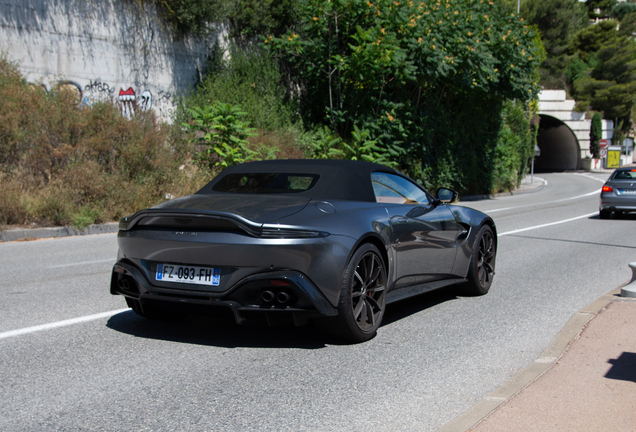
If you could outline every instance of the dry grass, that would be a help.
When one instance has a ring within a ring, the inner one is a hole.
[[[91,106],[78,106],[74,96],[64,91],[48,93],[41,88],[28,85],[20,76],[15,65],[0,55],[0,96],[4,102],[0,107],[0,225],[75,225],[81,227],[94,223],[116,220],[121,216],[164,201],[167,194],[178,196],[194,192],[206,182],[188,162],[191,148],[179,128],[158,121],[152,112],[138,114],[131,120],[122,117],[117,107],[109,103],[102,103]]]
[[[72,225],[82,228],[90,224],[112,221],[143,208],[155,205],[168,199],[193,193],[211,179],[211,175],[200,170],[192,163],[193,148],[180,126],[160,122],[152,112],[138,112],[131,120],[122,116],[117,106],[110,103],[100,103],[90,106],[78,105],[75,95],[65,90],[46,92],[43,88],[27,84],[22,78],[15,64],[0,54],[0,125],[0,227],[9,225],[34,226]],[[294,159],[304,157],[297,144],[300,132],[284,129],[276,132],[260,131],[251,143],[279,148],[276,157]]]

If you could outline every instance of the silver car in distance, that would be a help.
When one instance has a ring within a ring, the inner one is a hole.
[[[613,211],[618,216],[628,212],[636,212],[636,168],[627,167],[617,169],[612,173],[602,188],[600,196],[599,209],[599,217],[602,219],[608,219]]]
[[[261,319],[271,324],[289,321],[300,325],[312,320],[338,338],[354,342],[366,341],[375,335],[389,303],[454,284],[466,295],[482,295],[488,292],[494,275],[497,243],[496,227],[492,219],[479,211],[451,204],[458,197],[456,192],[442,187],[434,197],[412,180],[394,169],[368,162],[337,160],[283,160],[247,163],[226,169],[195,194],[172,200],[121,219],[118,236],[119,253],[112,274],[110,292],[125,297],[128,305],[141,316],[154,319],[170,318],[194,311],[212,313],[219,307],[230,308],[237,323]]]

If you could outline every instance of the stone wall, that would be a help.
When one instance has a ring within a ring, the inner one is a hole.
[[[194,38],[177,41],[159,16],[153,5],[133,0],[0,0],[0,47],[10,59],[17,61],[20,69],[30,83],[51,88],[62,83],[71,90],[76,91],[81,103],[90,104],[102,99],[118,100],[124,115],[134,115],[135,110],[153,109],[165,119],[169,119],[174,109],[177,96],[186,93],[200,77],[205,66],[211,40],[201,41]]]

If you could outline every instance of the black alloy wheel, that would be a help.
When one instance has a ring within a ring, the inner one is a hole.
[[[341,296],[338,306],[338,316],[331,320],[329,327],[330,332],[335,336],[354,342],[362,342],[372,338],[381,324],[386,306],[386,289],[387,273],[381,256],[377,248],[371,244],[363,244],[354,254],[349,263],[343,279]]]
[[[480,229],[472,254],[471,261],[467,277],[468,281],[463,288],[465,294],[474,296],[486,294],[489,290],[492,283],[495,272],[494,270],[496,257],[496,244],[491,227],[485,225]]]
[[[354,276],[351,282],[351,304],[353,316],[358,326],[362,331],[367,332],[377,329],[379,323],[383,316],[385,306],[386,292],[386,277],[381,260],[378,255],[371,251],[364,254],[359,261],[354,272]]]

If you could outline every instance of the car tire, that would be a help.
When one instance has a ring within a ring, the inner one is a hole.
[[[611,211],[609,210],[599,210],[599,215],[600,219],[607,219],[610,217],[611,213]]]
[[[364,342],[374,337],[382,321],[386,307],[387,273],[381,254],[373,244],[367,243],[360,246],[352,256],[348,264],[342,281],[340,298],[338,305],[338,315],[330,319],[326,324],[328,332],[338,338],[353,342]]]
[[[126,303],[135,313],[144,318],[155,320],[167,321],[171,321],[182,318],[183,314],[172,312],[152,303],[144,303],[143,309],[139,300],[126,297]]]
[[[492,230],[489,226],[485,225],[481,227],[474,244],[467,276],[467,282],[463,285],[461,290],[464,295],[473,296],[485,295],[490,289],[495,272],[494,271],[496,256],[496,242]]]

